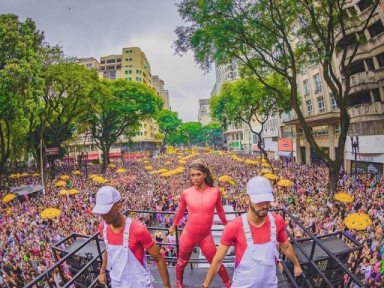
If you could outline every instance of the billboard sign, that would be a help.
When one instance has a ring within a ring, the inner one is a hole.
[[[55,147],[53,148],[46,148],[45,154],[48,155],[54,155],[59,154],[59,147]]]
[[[292,152],[293,150],[293,145],[292,140],[293,139],[289,138],[278,139],[278,150],[281,151],[285,151]]]

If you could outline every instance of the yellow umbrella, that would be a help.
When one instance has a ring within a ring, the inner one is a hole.
[[[266,163],[268,162],[264,159],[262,159],[262,163]]]
[[[277,184],[280,186],[285,186],[287,187],[292,186],[292,182],[290,180],[284,179],[282,180],[280,180]]]
[[[278,178],[278,176],[273,174],[268,173],[268,174],[263,175],[263,177],[264,177],[271,180],[277,180]]]
[[[117,173],[121,174],[126,172],[126,170],[122,168],[118,169],[117,168],[116,173]]]
[[[76,170],[71,173],[75,175],[79,175],[82,173],[78,170]]]
[[[372,225],[372,221],[368,215],[363,213],[353,213],[346,217],[344,221],[346,226],[350,229],[360,230],[364,230],[371,225]]]
[[[19,186],[21,187],[25,187],[27,185],[23,184],[21,185]]]
[[[67,175],[63,175],[59,178],[63,180],[68,180],[70,177]]]
[[[96,174],[92,174],[88,177],[91,179],[93,179],[95,177],[100,177]]]
[[[68,191],[70,195],[72,195],[80,193],[81,192],[76,189],[72,189]]]
[[[153,170],[153,167],[151,166],[145,166],[144,169],[149,170]]]
[[[159,174],[159,171],[152,171],[148,173],[151,174],[153,175],[154,174]]]
[[[137,159],[137,162],[141,162],[143,160],[141,159]]]
[[[223,182],[233,181],[232,177],[225,175],[220,177],[219,177],[218,181]]]
[[[108,167],[113,168],[115,168],[117,166],[113,164],[109,164]]]
[[[56,187],[65,186],[66,184],[66,182],[64,181],[58,181],[55,185]]]
[[[3,198],[2,202],[5,203],[6,203],[14,199],[16,196],[15,194],[8,194]]]
[[[234,186],[235,184],[236,183],[232,180],[231,180],[227,182]]]
[[[11,173],[10,178],[13,179],[17,178],[17,175],[16,174],[12,174]]]
[[[118,160],[115,162],[120,163],[123,161],[121,159],[116,159]]]
[[[146,160],[144,161],[143,162],[143,163],[148,164],[150,162]]]
[[[160,173],[164,173],[168,171],[168,169],[164,169],[164,168],[157,171]]]
[[[270,168],[271,167],[270,164],[266,163],[262,163],[261,166],[266,168]]]
[[[179,160],[179,164],[183,165],[187,163],[186,162],[185,160]]]
[[[95,165],[91,162],[87,164],[90,166],[92,166]]]
[[[24,173],[20,176],[24,177],[28,177],[30,175],[28,173]]]
[[[261,173],[265,174],[269,174],[273,172],[272,171],[268,169],[263,169],[262,168]]]
[[[45,210],[41,212],[41,218],[46,219],[51,219],[56,217],[60,215],[61,213],[61,211],[55,208],[49,208],[45,209]]]
[[[350,195],[344,192],[342,193],[340,193],[336,194],[334,198],[338,201],[344,203],[352,203],[353,201],[353,197]]]
[[[97,177],[93,177],[92,180],[96,182],[98,182],[100,180],[104,179],[104,178],[100,176],[95,176]]]
[[[41,175],[39,173],[35,173],[31,176],[35,177],[39,177]]]
[[[58,194],[61,195],[70,195],[69,191],[64,189],[65,190],[60,190]]]
[[[172,164],[172,162],[168,161],[167,161],[163,164],[168,165]]]

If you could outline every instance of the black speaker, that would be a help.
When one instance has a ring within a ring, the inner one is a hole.
[[[338,263],[334,260],[316,243],[312,259],[334,286],[337,287],[343,283],[344,272]],[[318,239],[321,243],[337,257],[343,264],[347,263],[349,256],[353,251],[343,240],[335,236],[329,236],[331,237]],[[315,269],[310,269],[308,260],[297,246],[294,243],[293,248],[301,265],[303,272],[306,276],[306,278],[311,280],[313,287],[322,288],[326,288],[327,286],[319,275]],[[308,241],[299,243],[300,247],[310,256],[313,243],[313,239]],[[287,258],[286,263],[291,273],[293,274],[293,263]],[[297,284],[301,285],[304,280],[302,277],[297,279]]]

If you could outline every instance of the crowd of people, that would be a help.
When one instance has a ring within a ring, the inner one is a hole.
[[[241,200],[248,180],[257,175],[263,175],[260,166],[245,163],[229,157],[226,153],[214,154],[205,153],[191,158],[183,166],[179,162],[181,156],[176,155],[146,159],[112,160],[117,167],[108,169],[102,176],[110,182],[101,185],[89,178],[89,174],[101,174],[101,165],[87,166],[87,172],[83,169],[79,175],[67,173],[80,168],[74,163],[69,167],[64,163],[58,164],[55,177],[46,178],[45,194],[39,193],[33,197],[20,196],[9,202],[0,204],[0,287],[22,287],[50,267],[55,261],[50,246],[58,242],[71,233],[78,233],[92,235],[98,231],[100,219],[91,213],[95,199],[95,194],[102,185],[109,185],[114,187],[122,194],[122,209],[151,210],[155,213],[136,213],[132,216],[147,226],[156,224],[165,227],[171,227],[174,223],[174,212],[178,209],[181,192],[190,186],[187,169],[182,173],[168,177],[163,177],[143,168],[150,164],[154,170],[164,169],[174,169],[179,166],[187,167],[193,159],[202,158],[208,163],[216,179],[215,184],[222,192],[223,204],[233,206],[236,211],[243,211],[247,208]],[[287,209],[317,236],[343,230],[364,246],[360,260],[353,252],[347,264],[351,269],[357,260],[358,266],[355,274],[369,287],[384,287],[384,266],[383,262],[384,246],[383,230],[384,222],[384,179],[382,175],[362,174],[353,177],[341,171],[339,176],[338,189],[351,195],[354,199],[352,203],[339,203],[328,190],[328,175],[327,168],[323,166],[311,166],[279,160],[270,160],[273,172],[280,179],[289,179],[293,184],[288,187],[277,186],[277,180],[273,182],[276,202],[272,206]],[[365,230],[359,231],[347,229],[343,220],[352,212],[361,212],[369,215],[373,224]],[[172,257],[177,256],[174,247],[167,244],[176,242],[174,236],[158,230],[153,233],[154,240],[159,244],[163,256]],[[40,178],[30,176],[13,179],[5,178],[0,180],[1,199],[9,192],[9,187],[33,184],[41,184]],[[71,177],[66,182],[67,188],[75,188],[81,192],[75,195],[62,196],[57,193],[64,188],[55,186],[63,174],[67,174]],[[287,217],[286,226],[292,237],[301,238],[306,237],[305,232]],[[47,282],[51,281],[57,287],[61,287],[62,281],[59,271],[55,270],[50,280],[37,283],[36,287],[49,287]],[[60,216],[52,219],[42,219],[39,214],[46,208],[58,208],[61,212]],[[230,176],[234,182],[218,182],[218,178],[224,175]],[[65,264],[62,268],[65,277],[72,277],[68,268]],[[126,168],[126,173],[120,174],[116,173],[116,168]],[[249,155],[240,157],[253,159],[256,157]],[[188,217],[182,217],[181,224],[186,222]],[[170,212],[170,214],[160,214],[155,211]],[[168,261],[168,265],[175,265],[174,261]],[[166,160],[172,163],[166,165]]]

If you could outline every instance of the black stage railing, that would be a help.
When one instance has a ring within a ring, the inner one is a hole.
[[[272,209],[271,211],[278,213],[285,219],[289,218],[301,228],[308,237],[300,239],[295,239],[293,235],[287,230],[288,235],[292,244],[300,250],[304,256],[308,264],[308,268],[300,277],[302,281],[299,281],[293,276],[286,262],[287,260],[285,256],[280,263],[283,268],[283,274],[293,288],[321,287],[315,283],[325,283],[329,288],[345,287],[349,288],[352,283],[356,284],[360,287],[366,287],[354,273],[357,267],[357,262],[361,255],[362,245],[350,237],[343,231],[320,236],[316,236],[289,212],[283,209]],[[104,287],[98,285],[98,274],[104,251],[100,244],[102,241],[98,232],[93,235],[89,236],[73,233],[51,247],[56,261],[55,264],[24,287],[25,288],[31,288],[38,283],[42,283],[53,277],[52,274],[57,268],[64,283],[62,288],[66,288],[76,282],[80,277],[87,278],[89,273],[93,273],[95,277],[89,277],[89,281],[78,286],[80,287]],[[314,254],[316,245],[325,251],[328,257],[337,263],[343,274],[347,274],[349,278],[347,285],[343,284],[335,287],[316,262],[314,258]],[[347,268],[344,263],[325,246],[320,240],[328,237],[337,237],[348,241],[356,247],[351,247],[350,252],[358,252],[352,271]],[[96,257],[89,257],[82,268],[68,280],[64,275],[61,266],[73,257],[83,248],[89,243],[96,243],[97,251]],[[128,210],[123,213],[127,216],[130,214],[136,214],[148,216],[152,219],[157,219],[157,214],[176,214],[176,212],[150,211],[141,210]],[[69,253],[60,246],[63,245],[68,246],[68,243],[72,243],[79,238],[88,239]],[[176,253],[179,254],[179,240],[182,229],[176,228],[176,243],[170,243],[156,242],[156,244],[176,247]],[[299,245],[306,242],[312,242],[311,250],[309,254]],[[206,259],[195,258],[191,258],[189,263],[208,263]],[[155,230],[168,231],[167,227],[146,227],[150,231]],[[224,263],[234,263],[234,257],[228,256],[224,259]],[[176,263],[178,257],[165,257],[166,261]],[[226,215],[234,214],[239,215],[245,212],[226,212]],[[98,269],[90,269],[95,266],[96,260],[99,265]],[[224,229],[212,229],[212,231],[221,231]],[[146,256],[149,261],[153,261],[149,255]],[[47,282],[49,287],[56,288],[56,287]],[[106,286],[110,287],[108,282]]]

